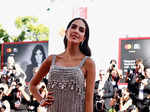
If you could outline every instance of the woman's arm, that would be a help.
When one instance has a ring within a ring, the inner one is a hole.
[[[30,86],[29,87],[30,91],[39,103],[40,101],[41,103],[42,98],[39,93],[37,89],[37,86],[43,78],[45,76],[46,76],[49,71],[51,65],[52,57],[53,56],[50,56],[45,60],[44,61],[40,67],[38,71],[31,80],[30,82]]]
[[[89,58],[88,58],[85,64],[86,74],[86,89],[85,104],[85,112],[93,112],[93,97],[94,93],[95,79],[95,63]]]

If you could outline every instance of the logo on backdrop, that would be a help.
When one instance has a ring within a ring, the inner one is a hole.
[[[132,48],[131,44],[125,44],[125,49],[128,50]]]
[[[81,17],[87,19],[88,8],[86,7],[80,7],[78,8],[73,8],[72,16],[73,18],[76,17]]]

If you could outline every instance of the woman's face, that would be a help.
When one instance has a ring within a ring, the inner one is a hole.
[[[84,38],[85,35],[86,27],[83,21],[81,20],[74,20],[76,21],[72,22],[71,26],[67,29],[66,34],[66,38],[67,36],[68,41],[78,44],[82,42],[83,40],[84,42],[85,36]]]
[[[35,54],[35,58],[37,63],[40,64],[42,63],[43,54],[42,54],[41,50],[37,50]]]

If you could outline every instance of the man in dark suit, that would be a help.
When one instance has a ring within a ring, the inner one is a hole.
[[[150,110],[150,68],[145,67],[144,70],[145,79],[142,79],[139,85],[139,89],[138,87],[139,92],[137,96],[137,106],[139,110],[139,112],[149,112]]]

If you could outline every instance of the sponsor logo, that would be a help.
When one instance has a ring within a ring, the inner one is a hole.
[[[141,48],[140,44],[136,43],[135,45],[134,43],[134,49],[141,49]]]
[[[7,53],[11,53],[12,51],[12,49],[11,48],[7,48],[6,51]]]
[[[19,49],[15,48],[14,47],[13,52],[18,52],[18,50]]]
[[[125,46],[124,46],[126,50],[128,50],[132,48],[132,45],[130,44],[125,44]]]

